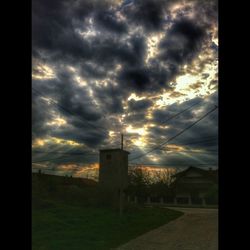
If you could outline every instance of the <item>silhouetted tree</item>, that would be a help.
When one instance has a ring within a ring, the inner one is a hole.
[[[140,200],[140,196],[144,198],[148,196],[161,198],[159,197],[168,197],[172,195],[170,186],[171,184],[174,180],[174,175],[176,171],[177,170],[168,168],[164,169],[154,170],[150,170],[146,168],[143,168],[143,166],[137,166],[139,167],[134,167],[130,169],[129,174],[129,186],[127,190],[127,193],[131,195],[136,195]]]

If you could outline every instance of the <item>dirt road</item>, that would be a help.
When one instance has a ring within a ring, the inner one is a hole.
[[[173,221],[147,233],[117,248],[117,250],[218,250],[218,209],[187,208],[174,208],[170,208],[185,212],[184,215]]]

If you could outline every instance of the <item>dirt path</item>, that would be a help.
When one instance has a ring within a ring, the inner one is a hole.
[[[216,209],[183,208],[174,208],[170,208],[185,212],[185,214],[176,220],[169,223],[147,233],[129,242],[124,245],[116,249],[119,250],[218,250],[218,210]]]

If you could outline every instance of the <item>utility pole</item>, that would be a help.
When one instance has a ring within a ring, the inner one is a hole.
[[[122,164],[120,162],[119,173],[120,177],[119,175],[120,182],[119,195],[119,213],[121,217],[123,213],[123,186],[121,168]]]
[[[121,148],[123,151],[123,133],[121,133]]]
[[[123,166],[123,165],[120,161],[119,172],[120,185],[119,194],[119,213],[121,217],[123,213],[123,184],[122,175],[121,166]],[[123,133],[121,133],[121,150],[123,150]]]

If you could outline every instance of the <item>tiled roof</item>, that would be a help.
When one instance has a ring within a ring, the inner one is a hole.
[[[204,176],[213,178],[217,178],[218,176],[218,170],[206,170],[199,168],[191,166],[185,170],[174,175],[174,177],[180,178],[179,177],[185,176],[185,174],[191,170],[193,170],[199,173]]]

